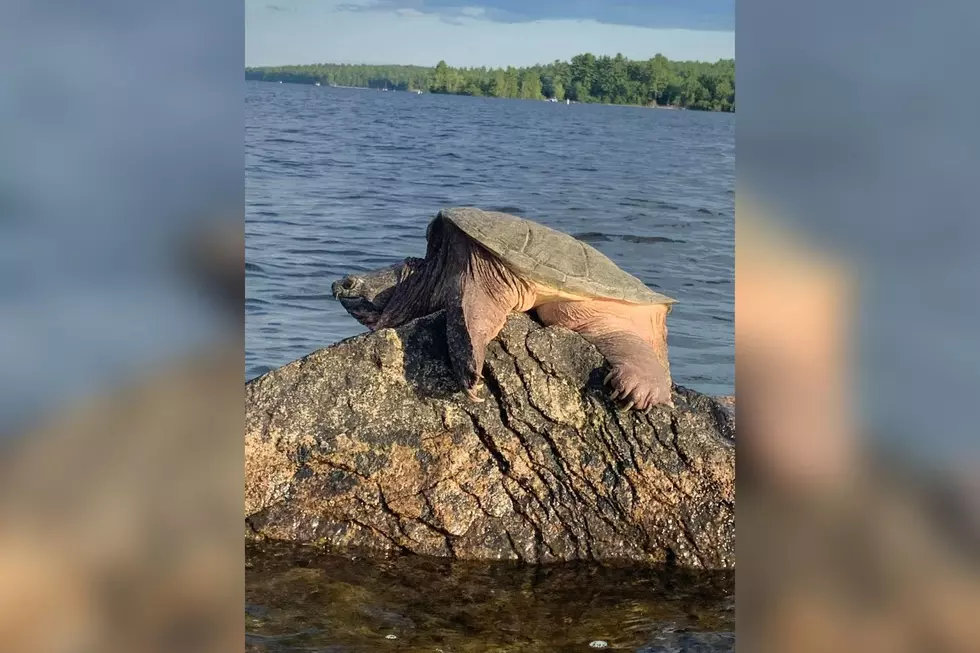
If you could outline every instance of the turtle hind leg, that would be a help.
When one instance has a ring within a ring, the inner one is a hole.
[[[498,335],[511,311],[520,310],[529,301],[533,302],[533,290],[492,256],[473,247],[464,270],[459,271],[451,299],[446,306],[447,347],[453,374],[471,399],[475,401],[482,401],[477,393],[482,383],[482,374],[487,345]]]
[[[575,331],[591,342],[610,363],[612,369],[605,380],[613,388],[612,399],[618,399],[639,410],[645,410],[657,404],[672,405],[671,391],[672,385],[667,354],[666,306],[640,306],[605,300],[588,300],[584,301],[561,301],[545,304],[537,308],[538,317],[547,325],[560,325]]]

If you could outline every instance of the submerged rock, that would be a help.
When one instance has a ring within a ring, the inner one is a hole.
[[[601,386],[608,364],[581,336],[560,327],[543,328],[525,314],[514,314],[487,352],[485,402],[472,404],[457,388],[448,367],[443,316],[440,312],[396,329],[384,329],[343,341],[266,374],[246,384],[245,487],[246,536],[378,551],[402,551],[463,559],[508,559],[545,563],[581,559],[671,562],[690,567],[719,568],[734,567],[734,405],[731,399],[720,400],[675,385],[673,409],[659,406],[646,415],[622,409],[606,398]]]

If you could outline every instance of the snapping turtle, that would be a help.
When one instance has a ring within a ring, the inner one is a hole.
[[[656,404],[672,404],[667,344],[666,318],[675,300],[649,289],[643,282],[622,270],[595,248],[561,232],[515,216],[466,207],[441,210],[427,228],[427,251],[425,259],[409,258],[395,265],[363,274],[347,276],[333,284],[333,294],[353,317],[372,330],[400,325],[445,308],[448,349],[453,372],[471,399],[479,400],[486,346],[500,332],[510,311],[534,311],[545,325],[560,325],[577,332],[594,344],[613,367],[604,381],[613,387],[612,395],[643,411]]]

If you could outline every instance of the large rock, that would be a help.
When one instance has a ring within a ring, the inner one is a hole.
[[[674,408],[654,408],[647,416],[615,407],[601,383],[609,368],[599,353],[577,334],[559,327],[543,328],[524,314],[513,314],[501,334],[487,349],[485,403],[471,403],[457,390],[448,368],[441,312],[400,327],[354,337],[251,380],[246,386],[245,499],[246,536],[381,551],[404,551],[465,559],[509,559],[544,562],[584,559],[671,562],[690,567],[719,568],[734,567],[734,404],[675,386]]]

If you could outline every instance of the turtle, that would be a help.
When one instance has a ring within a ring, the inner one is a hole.
[[[611,399],[623,401],[628,409],[646,410],[658,404],[672,405],[666,319],[676,300],[654,291],[590,245],[564,233],[514,215],[471,207],[442,208],[426,229],[427,250],[424,258],[410,257],[394,265],[364,273],[347,275],[332,285],[333,295],[355,319],[372,330],[398,327],[414,319],[445,310],[447,348],[453,374],[471,400],[479,401],[487,345],[499,334],[511,312],[534,312],[545,326],[560,325],[578,333],[594,345],[612,366],[603,383],[612,386]]]

